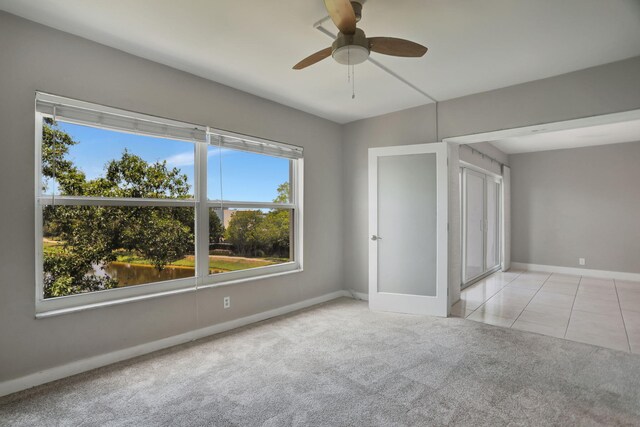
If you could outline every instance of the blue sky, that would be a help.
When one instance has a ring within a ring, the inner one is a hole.
[[[119,158],[125,149],[149,162],[153,162],[166,160],[169,167],[176,167],[186,174],[193,192],[194,160],[194,144],[186,142],[118,132],[66,123],[58,121],[58,127],[72,136],[79,143],[69,148],[68,159],[72,161],[91,179],[104,175],[104,167],[109,160]],[[209,199],[220,199],[219,161],[222,161],[223,196],[225,200],[269,202],[277,196],[277,186],[289,180],[289,160],[257,154],[225,149],[220,150],[216,147],[208,147],[208,180],[207,187]]]

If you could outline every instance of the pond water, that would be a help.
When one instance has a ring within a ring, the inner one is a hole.
[[[195,269],[190,267],[180,267],[168,266],[159,272],[154,266],[134,264],[119,262],[111,262],[104,267],[104,272],[114,279],[118,280],[120,287],[177,279],[194,277],[195,273]]]

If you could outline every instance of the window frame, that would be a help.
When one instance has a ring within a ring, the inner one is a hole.
[[[294,147],[302,152],[300,147],[213,128],[197,126],[206,129],[206,142],[194,140],[194,199],[173,199],[123,198],[44,195],[42,189],[42,143],[44,118],[54,116],[39,111],[36,107],[35,116],[35,308],[37,318],[46,317],[94,308],[186,292],[193,292],[199,289],[223,286],[303,271],[303,193],[304,157],[289,158],[291,195],[291,203],[245,202],[207,199],[207,151],[209,146],[218,146],[210,143],[213,135],[245,138],[253,143],[263,143],[271,146]],[[194,233],[195,269],[193,277],[163,281],[52,298],[44,298],[43,243],[43,210],[46,205],[67,206],[136,206],[194,207]],[[223,273],[209,274],[209,209],[218,207],[266,209],[287,209],[293,212],[291,225],[291,261],[279,264]],[[135,119],[170,125],[178,123],[188,126],[195,126],[190,124],[93,104],[36,92],[36,97],[40,95],[63,100],[73,106],[90,107],[95,111],[106,111]],[[60,121],[113,130],[98,123],[82,123],[60,117]],[[165,136],[169,139],[186,140],[173,136]],[[126,130],[115,130],[122,133]]]

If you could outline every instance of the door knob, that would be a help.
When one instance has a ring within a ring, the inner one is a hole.
[[[381,240],[382,238],[376,235],[372,235],[371,238],[372,242],[373,241]]]

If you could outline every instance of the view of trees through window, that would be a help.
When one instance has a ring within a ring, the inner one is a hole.
[[[124,206],[98,203],[84,205],[77,201],[70,205],[56,204],[55,196],[103,198],[194,200],[194,143],[168,140],[72,124],[45,118],[43,122],[42,161],[43,194],[52,195],[52,202],[43,206],[43,285],[45,298],[56,297],[195,276],[195,204],[158,206],[128,204]],[[252,209],[221,206],[209,209],[209,273],[216,274],[278,264],[292,260],[291,252],[293,209]],[[229,175],[228,192],[237,194],[240,200],[249,200],[257,194],[273,203],[288,203],[290,199],[289,160],[230,150],[212,150],[207,157],[221,156]],[[234,161],[247,163],[247,153],[253,163],[236,185],[233,181]],[[242,193],[245,186],[250,194]]]
[[[223,227],[221,238],[211,244],[210,258],[215,259],[217,262],[210,265],[210,273],[214,274],[229,271],[272,265],[290,261],[290,227],[293,222],[291,218],[292,211],[284,209],[272,209],[267,211],[242,209],[223,209],[220,215],[220,209],[212,209],[213,215],[217,219],[209,224],[222,223],[220,216],[223,216],[228,219]]]

